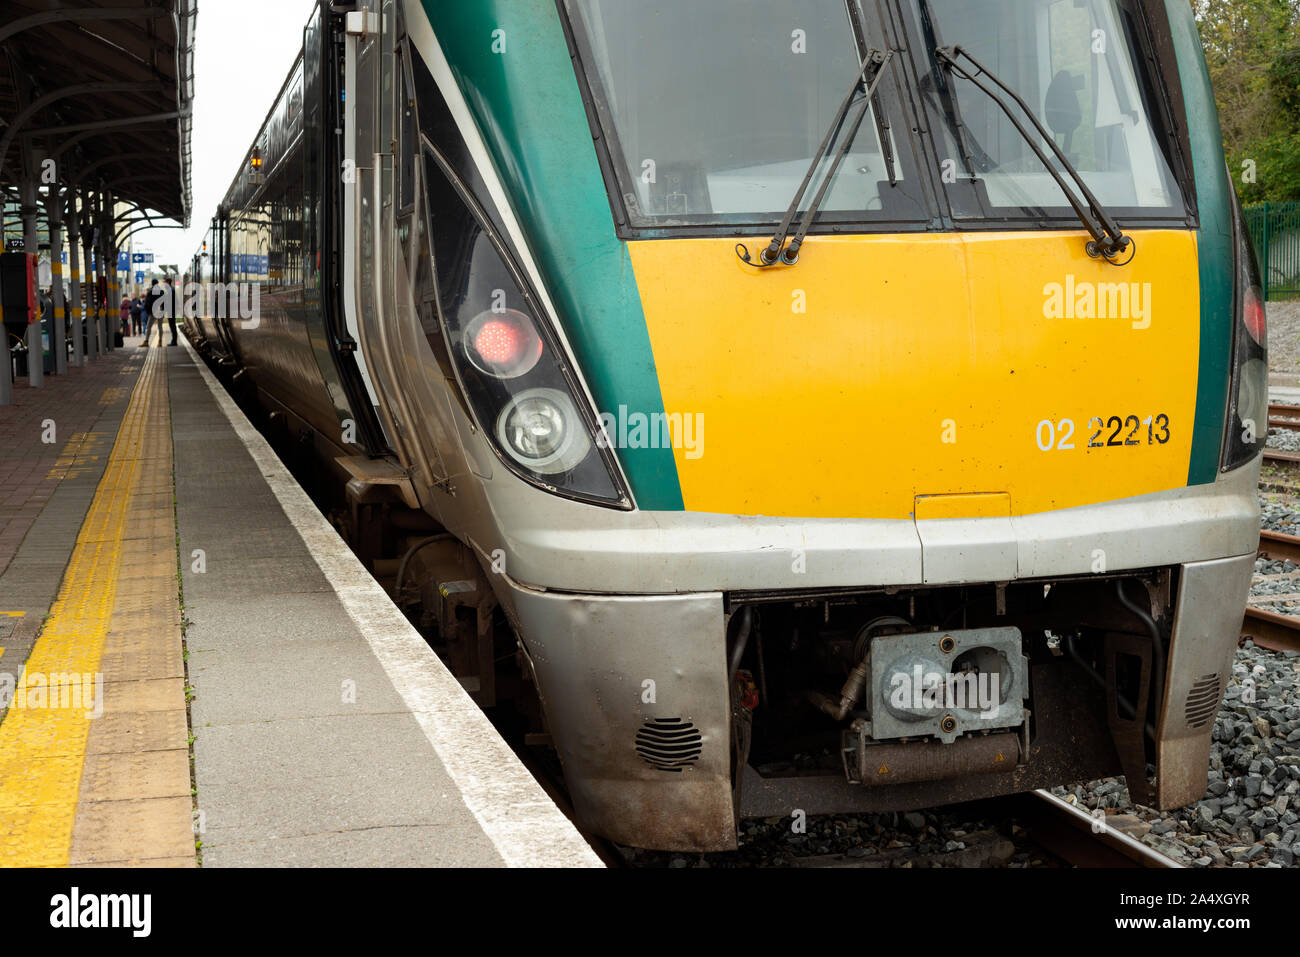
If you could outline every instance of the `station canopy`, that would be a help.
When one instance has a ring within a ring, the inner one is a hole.
[[[24,175],[34,172],[38,184],[52,172],[65,187],[74,182],[83,188],[104,186],[116,200],[188,225],[191,206],[190,194],[194,40],[197,0],[0,0],[0,180],[11,197]],[[29,136],[35,170],[24,170],[23,139]]]

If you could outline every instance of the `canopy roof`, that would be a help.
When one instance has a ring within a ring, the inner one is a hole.
[[[51,170],[63,185],[104,186],[116,199],[188,225],[191,211],[190,158],[194,34],[197,0],[0,0],[0,180],[7,192],[16,189],[24,171],[23,141],[29,136],[38,184]]]

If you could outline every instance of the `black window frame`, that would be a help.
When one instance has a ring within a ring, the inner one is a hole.
[[[813,235],[855,234],[860,235],[926,232],[1013,232],[1074,230],[1080,221],[1062,197],[1062,206],[978,218],[954,216],[947,188],[939,178],[940,146],[947,134],[931,128],[931,116],[920,93],[920,78],[931,69],[917,18],[920,0],[874,0],[875,11],[868,9],[873,0],[845,0],[846,18],[858,25],[860,17],[870,18],[885,36],[866,35],[866,42],[885,39],[899,51],[878,91],[882,108],[895,132],[896,162],[912,171],[928,209],[927,218],[911,220],[854,217],[852,213],[820,213],[809,232]],[[1150,208],[1110,209],[1125,229],[1199,227],[1199,218],[1194,173],[1187,150],[1186,120],[1180,121],[1181,91],[1175,66],[1161,64],[1172,52],[1158,41],[1168,31],[1167,24],[1152,24],[1150,4],[1144,0],[1116,0],[1122,17],[1127,14],[1136,28],[1124,38],[1136,48],[1131,62],[1149,122],[1179,192],[1182,208],[1151,215]],[[596,93],[587,64],[594,62],[593,49],[571,8],[582,0],[555,0],[598,158],[617,236],[623,240],[770,235],[777,220],[727,222],[713,216],[708,223],[634,225],[622,191],[621,152],[612,115]],[[945,37],[944,42],[960,42],[960,38]]]
[[[570,7],[582,0],[555,0],[593,139],[618,238],[628,241],[665,238],[707,238],[739,236],[770,236],[780,221],[780,212],[766,219],[751,218],[731,223],[712,213],[708,222],[642,225],[631,222],[619,166],[623,154],[612,115],[595,91],[586,63],[594,62],[594,54],[584,30],[580,28]],[[925,166],[918,162],[922,155],[909,143],[917,131],[914,115],[904,102],[896,80],[889,72],[899,68],[899,57],[895,57],[877,91],[878,101],[894,132],[895,162],[906,170],[921,196],[925,211],[913,219],[864,218],[851,212],[821,210],[809,231],[810,235],[844,235],[917,233],[933,230],[937,213]],[[846,24],[855,29],[855,49],[860,58],[864,42],[870,47],[874,35],[862,36],[860,14],[864,12],[858,0],[843,0]],[[863,123],[863,131],[875,127],[869,116]]]
[[[1131,42],[1136,50],[1131,62],[1135,78],[1140,85],[1146,117],[1179,192],[1180,208],[1153,213],[1151,207],[1116,207],[1108,205],[1107,209],[1125,230],[1142,229],[1197,228],[1199,224],[1194,176],[1185,149],[1185,128],[1178,123],[1175,102],[1181,102],[1181,89],[1176,100],[1168,85],[1176,80],[1176,69],[1160,69],[1149,4],[1143,0],[1115,0],[1123,20],[1126,13],[1136,28],[1131,33],[1125,28],[1125,43]],[[995,212],[984,218],[954,215],[946,184],[939,182],[935,173],[944,231],[973,232],[1057,231],[1079,229],[1079,219],[1063,198],[1061,206],[998,215],[996,211],[1013,207],[991,207]],[[900,18],[914,92],[918,94],[918,124],[928,131],[931,169],[939,170],[940,146],[948,134],[942,129],[930,129],[932,118],[934,127],[942,127],[942,118],[933,117],[919,94],[921,76],[930,71],[930,61],[919,19],[920,0],[876,0],[878,6],[891,5]],[[962,37],[944,35],[942,21],[936,24],[940,44],[961,44]],[[1173,51],[1162,51],[1165,57],[1171,56]]]

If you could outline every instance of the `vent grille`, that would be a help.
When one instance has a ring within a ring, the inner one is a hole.
[[[1219,676],[1215,674],[1201,676],[1196,680],[1188,694],[1185,706],[1185,717],[1188,727],[1195,729],[1202,728],[1211,722],[1217,713],[1221,697]]]
[[[702,734],[693,723],[677,718],[655,718],[647,720],[636,736],[636,751],[651,767],[667,772],[678,772],[697,763],[702,750]]]

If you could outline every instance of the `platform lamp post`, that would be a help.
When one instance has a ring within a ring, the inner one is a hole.
[[[91,191],[87,190],[82,205],[81,233],[85,260],[84,275],[86,308],[84,318],[87,335],[86,347],[87,355],[92,358],[99,358],[103,352],[98,333],[98,310],[95,279],[94,244],[94,230],[92,214],[93,202]]]
[[[0,407],[13,405],[13,384],[12,380],[13,372],[12,358],[10,350],[8,333],[3,323],[0,321]],[[4,203],[0,202],[0,211]]]
[[[24,252],[36,256],[39,246],[37,217],[40,211],[37,201],[38,189],[33,167],[34,157],[29,138],[23,137],[21,150],[22,166],[20,177],[20,216],[23,224]],[[28,371],[29,385],[33,388],[41,388],[44,384],[44,370],[42,332],[42,317],[38,315],[36,323],[29,323],[26,330],[28,351]]]
[[[111,299],[112,273],[116,266],[115,262],[110,262],[109,255],[110,238],[107,234],[111,228],[111,221],[107,211],[110,204],[107,190],[102,185],[98,193],[97,222],[97,230],[99,241],[97,250],[98,274],[96,286],[96,294],[99,317],[100,334],[104,353],[112,353],[114,346],[114,338],[112,334],[109,310]]]
[[[13,404],[13,362],[9,342],[9,336],[3,322],[0,320],[0,407],[5,407]],[[0,187],[0,219],[2,219],[3,208],[8,199],[7,189]]]
[[[69,266],[71,275],[71,309],[70,313],[73,342],[73,362],[76,367],[83,367],[85,363],[83,291],[81,267],[81,242],[80,215],[78,195],[79,191],[75,184],[68,192],[66,214],[68,225]]]
[[[54,372],[58,375],[67,375],[67,354],[65,334],[66,324],[66,304],[63,283],[63,230],[62,217],[63,203],[58,182],[50,185],[46,198],[46,206],[49,229],[51,268],[51,293],[53,301],[53,318],[50,345],[54,362]]]

